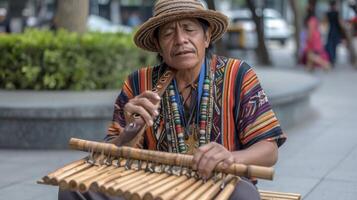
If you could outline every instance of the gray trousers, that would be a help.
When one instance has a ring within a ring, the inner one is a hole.
[[[124,200],[124,198],[118,197],[108,196],[102,193],[91,192],[91,191],[84,193],[80,193],[76,191],[60,190],[59,189],[58,199],[61,200]],[[230,200],[260,200],[260,196],[258,191],[255,185],[251,183],[252,182],[246,179],[241,179],[239,183],[237,185],[235,189],[230,198]]]

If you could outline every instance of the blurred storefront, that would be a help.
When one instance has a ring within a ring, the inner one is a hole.
[[[25,27],[50,27],[55,13],[57,2],[59,0],[0,0],[0,5],[1,15],[7,15],[0,17],[0,28],[4,33],[5,19],[10,28],[10,32],[19,32],[23,31]],[[152,11],[155,0],[90,0],[89,14],[101,17],[115,24],[119,24],[135,26],[148,19],[152,15]]]
[[[155,0],[90,0],[90,14],[99,16],[107,19],[111,21],[116,24],[122,24],[132,26],[137,25],[142,22],[148,19],[152,15],[152,11]]]

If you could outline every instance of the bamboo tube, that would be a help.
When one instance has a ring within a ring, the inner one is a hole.
[[[260,195],[262,199],[262,200],[269,199],[274,199],[280,200],[278,199],[291,200],[300,200],[302,195],[294,193],[289,193],[277,192],[267,191],[259,190]]]
[[[113,179],[121,177],[122,172],[126,170],[124,169],[126,168],[122,167],[115,166],[114,169],[107,172],[103,174],[96,180],[94,180],[90,187],[91,187],[91,189],[95,191],[99,191],[101,185],[102,185],[107,182],[108,182]],[[117,160],[118,163],[119,161],[119,166],[123,166],[126,161],[127,160]]]
[[[151,173],[136,181],[125,185],[116,190],[116,196],[124,196],[126,192],[137,187],[142,183],[149,180],[153,179],[161,174],[155,173]]]
[[[51,183],[54,185],[58,185],[60,181],[67,177],[79,172],[86,169],[90,168],[92,165],[88,163],[83,163],[85,164],[82,164],[66,171],[64,173],[60,174],[55,177],[54,176],[51,180]]]
[[[159,200],[173,199],[177,194],[194,184],[197,180],[195,178],[191,178],[184,182],[183,182],[175,187],[169,191],[166,191],[166,192],[159,195],[156,199]]]
[[[233,177],[230,181],[225,187],[219,194],[215,199],[216,200],[225,200],[229,199],[230,196],[234,190],[237,184],[240,180],[240,178],[238,177]]]
[[[103,178],[103,177],[107,175],[108,172],[113,170],[114,169],[116,168],[114,166],[110,166],[106,168],[106,169],[92,177],[85,180],[80,183],[79,184],[78,188],[81,193],[83,193],[89,190],[90,187],[92,183]]]
[[[65,189],[69,189],[70,187],[70,181],[82,176],[99,166],[96,166],[90,165],[90,167],[88,167],[69,176],[68,176],[60,181],[59,184],[60,188]]]
[[[186,197],[187,196],[198,188],[203,184],[203,180],[198,180],[198,181],[184,191],[174,198],[176,200],[184,200]]]
[[[122,146],[124,147],[118,147],[112,144],[95,142],[71,138],[70,143],[70,147],[77,150],[88,151],[92,150],[96,152],[104,152],[104,154],[127,158],[138,159],[136,160],[152,161],[158,163],[176,166],[191,167],[193,162],[193,156],[191,155],[176,154],[172,153],[138,149]],[[223,167],[223,163],[220,163],[216,166],[215,171],[238,176],[244,176],[249,178],[253,177],[265,179],[272,180],[274,172],[273,168],[260,166],[237,164],[232,164],[230,167],[226,168]]]
[[[94,181],[91,186],[91,189],[95,191],[99,191],[101,186],[117,178],[119,178],[123,176],[123,171],[124,173],[125,169],[124,167],[119,167],[121,168],[117,168],[103,175],[104,177],[99,180]],[[133,171],[130,172],[133,173]]]
[[[150,174],[143,171],[136,171],[138,172],[134,174],[136,175],[127,180],[121,182],[112,186],[107,190],[109,194],[117,196],[123,195],[118,190],[123,186],[130,184],[139,180],[140,179],[144,178],[146,176]]]
[[[64,172],[79,166],[80,165],[84,164],[86,161],[86,159],[84,158],[79,160],[78,160],[68,164],[61,168],[51,173],[46,176],[45,175],[42,179],[45,183],[50,184],[51,184],[51,179],[56,179],[56,177],[63,173],[65,173]]]
[[[105,172],[108,167],[109,166],[92,166],[94,167],[86,171],[87,172],[81,175],[82,176],[77,176],[77,177],[69,181],[69,185],[70,189],[75,190],[76,190],[80,183],[88,179],[95,177],[99,174]]]
[[[116,179],[112,179],[111,181],[106,183],[100,187],[100,190],[103,192],[108,192],[108,189],[114,185],[125,181],[131,179],[133,177],[137,176],[137,171],[133,170],[127,170],[122,173],[124,175]],[[140,173],[145,173],[141,171]]]
[[[128,191],[124,192],[124,195],[125,199],[131,199],[131,198],[133,194],[142,190],[144,190],[143,189],[155,184],[160,181],[165,179],[169,177],[169,175],[165,173],[161,174],[155,174],[158,176],[156,176],[152,179],[145,181],[136,186],[136,187],[128,189]]]
[[[159,182],[157,182],[154,184],[142,189],[143,190],[138,191],[133,194],[131,199],[134,200],[142,200],[145,194],[150,191],[155,189],[156,188],[160,187],[172,181],[177,177],[174,176],[169,176],[168,178],[164,179]]]
[[[195,200],[199,198],[205,191],[213,185],[214,185],[214,181],[211,179],[209,180],[205,183],[203,184],[193,192],[184,199],[188,200]]]
[[[124,132],[126,133],[122,139],[117,145],[120,146],[126,145],[139,148],[142,148],[142,142],[144,138],[144,134],[146,127],[145,121],[139,114],[135,113],[133,113],[131,117],[129,119],[128,126],[125,127]],[[157,96],[162,96],[173,78],[175,77],[176,71],[175,69],[166,69],[166,71],[162,74],[158,80],[157,84],[152,88],[152,92],[153,92],[159,95]],[[154,103],[158,103],[160,102],[156,99]]]
[[[144,200],[152,200],[160,194],[165,192],[165,191],[169,190],[176,185],[177,185],[187,180],[189,178],[185,176],[181,176],[177,177],[172,181],[166,184],[161,187],[155,189],[148,192],[144,195]]]
[[[213,185],[198,198],[196,199],[201,200],[213,199],[220,191],[222,189],[220,188],[222,183],[223,183],[223,180],[220,180]]]

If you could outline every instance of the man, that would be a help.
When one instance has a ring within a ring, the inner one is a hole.
[[[113,119],[106,141],[119,145],[128,145],[128,138],[132,138],[125,130],[129,125],[130,117],[135,113],[140,115],[146,123],[144,138],[139,145],[147,149],[180,153],[189,153],[194,155],[194,167],[202,178],[209,178],[213,170],[218,163],[223,162],[225,166],[236,163],[270,166],[274,165],[277,160],[277,148],[283,143],[285,139],[277,120],[253,70],[245,63],[239,60],[229,59],[210,54],[209,46],[224,34],[228,23],[227,17],[218,12],[204,9],[199,1],[191,0],[159,0],[155,6],[154,16],[140,26],[134,38],[136,45],[142,49],[158,53],[161,61],[160,65],[149,68],[144,68],[130,75],[116,101]],[[247,179],[242,179],[238,184],[235,191],[230,199],[260,199],[256,187]],[[159,77],[168,69],[176,69],[176,75],[164,93],[162,97],[151,91],[158,81]]]

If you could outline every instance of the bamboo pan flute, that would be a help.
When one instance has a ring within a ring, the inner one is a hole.
[[[88,157],[71,163],[49,174],[41,179],[38,183],[53,185],[57,185],[62,189],[77,190],[81,192],[85,192],[89,190],[102,192],[109,195],[118,196],[122,196],[126,199],[210,199],[228,199],[233,191],[240,178],[235,175],[268,179],[272,179],[273,173],[272,169],[263,167],[239,165],[235,164],[227,169],[223,169],[221,165],[216,166],[216,171],[223,172],[220,177],[213,177],[207,180],[203,180],[194,176],[190,176],[166,173],[159,173],[144,169],[149,163],[164,164],[170,166],[177,166],[190,168],[192,161],[192,155],[187,155],[177,154],[137,149],[129,147],[118,147],[111,144],[88,141],[72,138],[70,141],[70,148],[78,150],[87,151],[91,153]],[[129,168],[128,169],[127,162],[133,159],[142,161],[142,166]],[[228,173],[228,175],[222,175],[224,173]]]
[[[179,154],[164,152],[140,149],[125,146],[119,147],[115,145],[106,143],[96,142],[78,139],[76,138],[70,138],[70,148],[77,150],[90,152],[90,151],[123,158],[141,160],[145,161],[149,161],[173,166],[178,166],[191,168],[193,161],[193,156],[191,155]],[[273,168],[250,165],[236,164],[232,164],[230,167],[226,168],[223,167],[222,162],[216,166],[215,171],[238,176],[242,176],[250,178],[257,178],[271,180],[273,179],[274,172]]]

